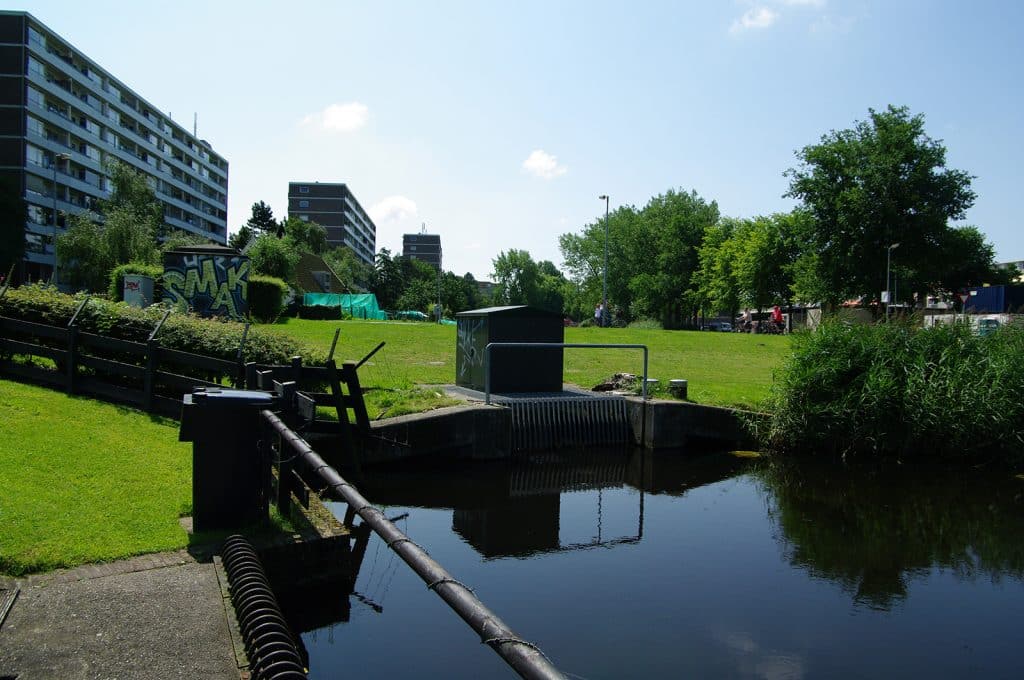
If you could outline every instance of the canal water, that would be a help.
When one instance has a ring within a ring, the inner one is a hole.
[[[664,455],[587,452],[543,453],[515,463],[441,467],[407,464],[361,472],[344,471],[370,500],[524,638],[538,645],[569,678],[747,677],[752,678],[954,677],[1020,678],[1024,670],[1024,481],[1010,472],[858,468],[807,462],[774,465],[732,454]],[[330,591],[336,613],[331,621],[295,622],[309,656],[310,677],[423,678],[515,677],[502,661],[379,539],[372,535],[356,565],[351,593]],[[332,508],[340,518],[346,506]]]

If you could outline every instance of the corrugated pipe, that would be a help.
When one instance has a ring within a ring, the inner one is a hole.
[[[249,661],[249,668],[252,680],[277,680],[306,679],[307,675],[293,635],[284,618],[257,554],[250,542],[240,535],[232,535],[226,539],[221,552],[221,558],[228,578],[231,597]]]
[[[478,599],[471,589],[457,580],[402,532],[317,454],[301,437],[291,430],[272,411],[264,410],[261,414],[282,439],[282,446],[287,446],[310,472],[317,476],[334,497],[347,503],[380,538],[412,568],[414,572],[480,636],[481,642],[488,645],[522,677],[534,679],[565,679],[564,675],[556,668],[537,646],[520,638]]]

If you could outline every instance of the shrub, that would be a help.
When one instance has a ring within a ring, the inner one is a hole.
[[[202,318],[174,310],[161,328],[156,338],[163,347],[235,361],[245,325],[237,322]],[[140,309],[92,297],[77,318],[76,324],[82,331],[138,342],[145,342],[168,308],[158,305]],[[48,325],[66,326],[84,297],[81,293],[75,296],[60,293],[55,287],[38,284],[33,284],[10,290],[0,301],[0,315]],[[305,347],[286,336],[249,328],[242,360],[266,364],[286,364],[292,356],[301,355],[307,363],[322,363],[325,357],[322,352]]]
[[[162,297],[162,286],[160,285],[163,273],[163,267],[138,263],[128,263],[116,267],[111,271],[108,295],[111,300],[118,301],[123,301],[124,275],[141,275],[150,277],[154,279],[154,302],[160,301]]]
[[[830,320],[813,332],[794,334],[792,355],[776,378],[768,404],[771,415],[762,434],[768,447],[774,450],[901,458],[922,455],[954,459],[1021,458],[1024,442],[1024,404],[1019,395],[1024,392],[1024,329],[1009,326],[988,337],[977,337],[965,323],[922,329],[910,321],[871,325],[849,325]]]
[[[663,325],[659,320],[648,318],[643,318],[630,322],[627,328],[641,330],[663,330]]]
[[[276,320],[283,310],[285,297],[288,291],[288,285],[279,278],[260,275],[250,275],[248,282],[248,293],[249,315],[258,321],[265,323],[271,323]]]
[[[300,305],[298,312],[298,316],[303,319],[312,320],[342,320],[344,316],[341,306],[307,305]]]

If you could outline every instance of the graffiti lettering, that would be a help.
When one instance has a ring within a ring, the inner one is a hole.
[[[165,253],[164,269],[164,298],[179,308],[188,308],[202,316],[224,315],[237,319],[244,318],[248,310],[247,291],[249,261],[247,257],[200,253],[173,252]]]

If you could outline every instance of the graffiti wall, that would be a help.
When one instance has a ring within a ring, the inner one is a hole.
[[[243,319],[248,312],[247,292],[250,263],[249,258],[242,255],[206,252],[171,251],[164,255],[164,300],[169,301],[178,308],[190,310],[201,316],[226,316],[236,319]]]

